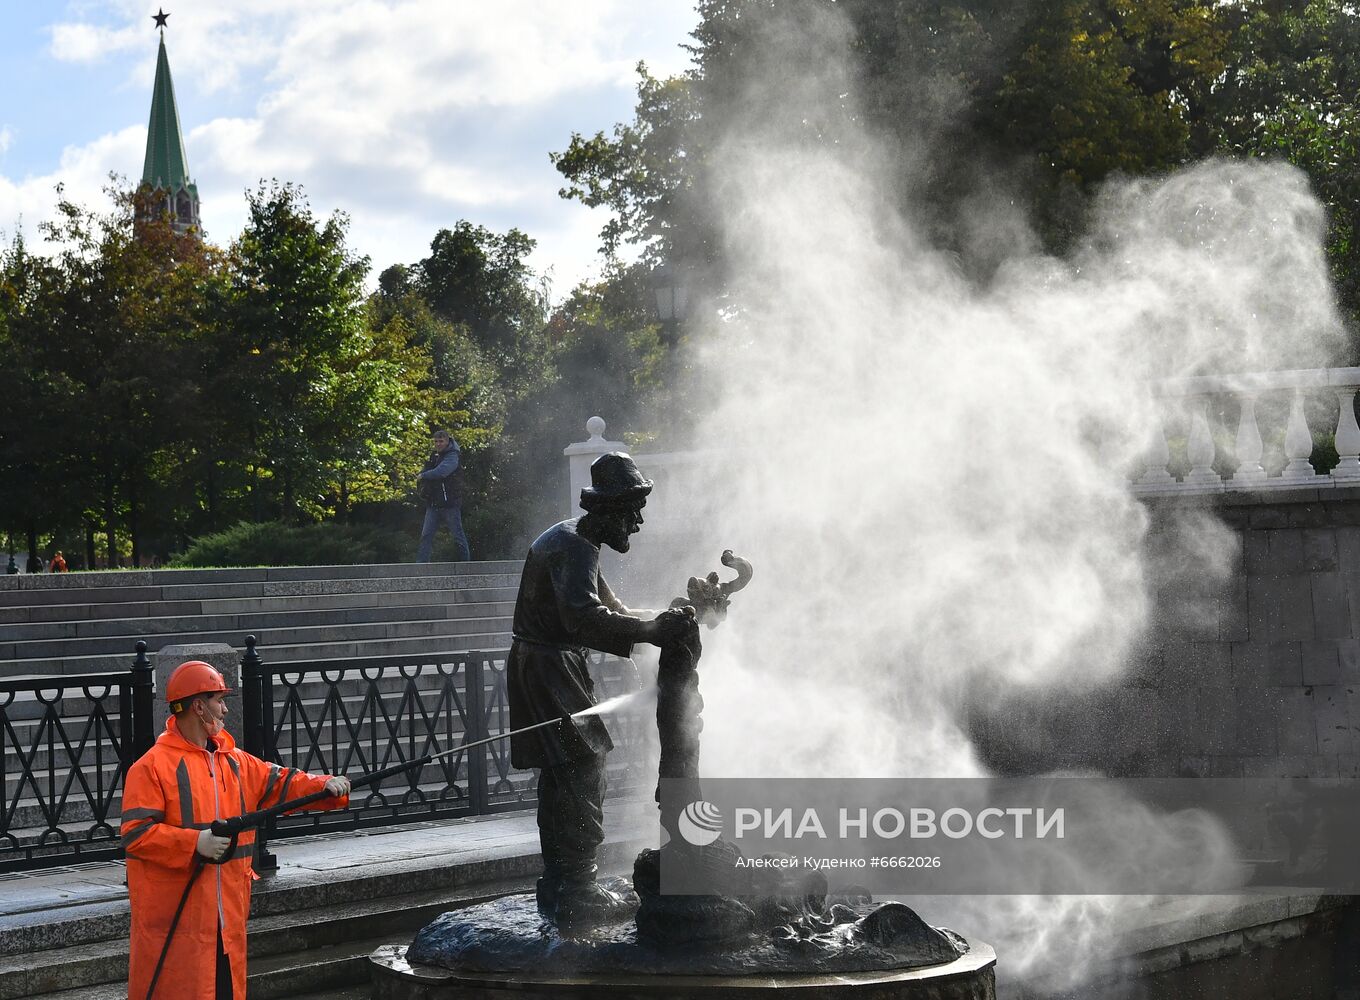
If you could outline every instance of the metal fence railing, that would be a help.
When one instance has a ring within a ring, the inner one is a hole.
[[[242,662],[242,748],[264,759],[312,772],[359,775],[509,731],[505,650],[461,652],[265,664],[251,635]],[[0,680],[0,871],[119,857],[118,825],[122,783],[128,768],[152,744],[153,674],[144,643],[138,642],[136,659],[128,671],[81,676]],[[511,768],[508,740],[437,760],[355,791],[348,809],[283,816],[259,835],[258,868],[272,867],[267,840],[316,832],[493,813],[533,806],[536,774]],[[617,750],[608,756],[611,795],[642,789],[651,743],[645,721],[625,716],[609,720]],[[597,654],[590,664],[601,699],[627,691],[634,673],[623,661]]]
[[[249,636],[242,668],[246,748],[263,758],[311,772],[365,774],[509,731],[505,651],[469,651],[444,654],[264,664]],[[294,814],[278,818],[258,840],[329,830],[348,829],[428,819],[490,814],[534,805],[536,774],[511,768],[508,740],[437,760],[356,791],[348,809]],[[646,752],[646,730],[629,719],[611,725],[618,746],[610,758],[610,792],[621,793],[638,788]],[[591,659],[600,697],[618,695],[631,674],[618,661],[600,654]],[[267,850],[261,848],[261,868],[272,866]]]
[[[121,855],[118,828],[122,782],[128,768],[152,743],[153,673],[144,642],[137,642],[135,659],[129,670],[121,672],[0,680],[0,870],[15,870],[71,861],[105,860]]]

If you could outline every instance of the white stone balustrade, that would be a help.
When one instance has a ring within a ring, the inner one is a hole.
[[[668,512],[659,508],[648,512],[649,536],[670,530],[667,522],[683,516],[676,508],[684,484],[698,481],[694,466],[704,462],[712,462],[720,459],[720,452],[710,449],[695,449],[686,451],[648,452],[633,456],[645,476],[656,481],[663,493],[674,479],[681,488],[668,497]],[[569,445],[563,450],[569,464],[569,492],[566,517],[580,516],[579,501],[580,491],[591,484],[590,466],[600,455],[614,451],[630,452],[627,445],[619,441],[610,441],[605,438],[606,421],[597,414],[586,422],[587,440]]]
[[[1360,368],[1335,368],[1197,377],[1163,381],[1153,388],[1157,398],[1182,402],[1187,419],[1186,454],[1191,469],[1179,480],[1168,471],[1171,457],[1163,422],[1154,427],[1145,455],[1146,468],[1132,484],[1138,494],[1189,494],[1247,490],[1308,489],[1360,486],[1360,427],[1355,416],[1355,398],[1360,388]],[[1325,394],[1336,408],[1335,445],[1341,461],[1329,473],[1320,474],[1310,463],[1314,439],[1307,420],[1306,402]],[[1268,475],[1262,464],[1264,445],[1258,418],[1258,403],[1264,399],[1290,401],[1283,442],[1286,463],[1279,475]],[[1208,421],[1209,400],[1232,396],[1239,406],[1234,455],[1221,457],[1235,459],[1236,472],[1225,478],[1213,469],[1220,456]]]
[[[1144,467],[1130,485],[1137,495],[1198,494],[1307,488],[1360,487],[1360,428],[1354,406],[1360,387],[1360,367],[1269,372],[1164,380],[1151,388],[1163,405],[1163,414],[1181,413],[1173,427],[1184,434],[1189,469],[1181,479],[1171,473],[1172,458],[1164,418],[1155,423],[1142,456]],[[595,415],[585,424],[589,439],[566,447],[570,477],[567,516],[577,515],[579,491],[590,484],[590,463],[606,452],[628,450],[622,442],[605,440],[606,421]],[[1323,396],[1335,418],[1334,431],[1339,463],[1327,473],[1320,473],[1309,463],[1314,444],[1306,403],[1313,402],[1315,416]],[[681,481],[693,475],[692,465],[718,457],[712,449],[636,455],[646,475],[663,480],[675,476]],[[1262,463],[1266,448],[1258,415],[1263,404],[1268,413],[1281,409],[1287,399],[1288,415],[1283,425],[1267,426],[1269,439],[1278,442],[1283,429],[1284,469],[1270,475]],[[1231,454],[1221,454],[1210,423],[1209,406],[1213,400],[1220,418],[1232,419],[1235,401],[1237,426]],[[1102,443],[1102,459],[1113,462],[1111,440]],[[1236,469],[1225,478],[1214,467]]]

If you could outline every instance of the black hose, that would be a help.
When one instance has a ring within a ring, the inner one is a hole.
[[[205,862],[201,855],[195,854],[195,864],[168,929],[166,939],[151,980],[146,996],[146,1000],[151,1000],[167,957],[169,948],[191,891],[198,877],[205,867]]]

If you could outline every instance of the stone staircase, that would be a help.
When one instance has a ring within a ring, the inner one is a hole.
[[[510,621],[521,565],[515,561],[205,570],[146,570],[0,577],[0,678],[92,673],[128,668],[136,641],[144,638],[152,655],[163,646],[197,642],[226,643],[240,648],[246,633],[258,635],[261,653],[270,663],[503,648],[509,644]]]

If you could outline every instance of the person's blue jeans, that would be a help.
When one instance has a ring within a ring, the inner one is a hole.
[[[455,505],[447,508],[427,507],[416,559],[417,563],[426,563],[430,561],[435,536],[441,522],[446,524],[458,549],[459,561],[470,561],[470,549],[463,529],[460,505]]]

